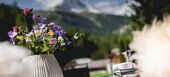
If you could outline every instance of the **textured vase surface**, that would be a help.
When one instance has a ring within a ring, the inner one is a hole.
[[[28,69],[30,70],[25,72],[25,77],[63,77],[63,74],[59,64],[54,55],[42,54],[38,55],[36,55],[30,56],[24,59],[23,58],[23,63],[29,67],[26,68],[30,68]]]

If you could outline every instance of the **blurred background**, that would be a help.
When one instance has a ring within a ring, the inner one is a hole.
[[[129,49],[128,45],[132,39],[132,32],[135,30],[141,30],[145,24],[151,24],[154,18],[157,18],[158,20],[162,20],[162,18],[170,13],[170,0],[0,0],[0,41],[8,40],[7,32],[11,30],[12,26],[17,25],[24,25],[24,21],[22,17],[22,8],[34,8],[33,12],[34,14],[46,17],[47,19],[46,23],[49,23],[51,21],[55,22],[63,27],[69,35],[73,35],[77,32],[84,34],[84,37],[74,42],[72,46],[66,51],[62,52],[55,52],[55,55],[60,63],[61,68],[62,66],[63,72],[65,77],[98,77],[111,74],[111,70],[109,66],[110,64],[114,64],[124,62],[124,58],[123,57],[122,52]],[[26,21],[31,25],[31,17],[28,17]]]

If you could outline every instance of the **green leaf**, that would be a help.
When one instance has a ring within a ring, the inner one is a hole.
[[[84,36],[85,35],[81,33],[77,33],[72,37],[77,40],[78,39]]]
[[[48,51],[49,49],[44,43],[44,47],[42,48],[42,52]]]
[[[79,37],[78,38],[78,33],[76,33],[73,37],[74,39],[78,39]]]
[[[44,39],[48,40],[52,37],[47,37]]]
[[[63,46],[67,44],[63,42],[62,44],[61,42],[61,46]]]

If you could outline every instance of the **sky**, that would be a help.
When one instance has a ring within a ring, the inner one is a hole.
[[[11,4],[15,1],[19,2],[18,3],[18,6],[22,8],[34,8],[36,10],[45,10],[51,8],[52,8],[57,5],[61,4],[63,0],[0,0],[0,3]]]
[[[125,0],[78,0],[82,2],[86,5],[86,9],[73,6],[71,9],[73,12],[85,12],[100,13],[109,14],[118,15],[125,16],[123,15],[130,16],[134,14],[135,14],[133,10],[129,7]],[[72,3],[75,3],[72,1],[77,1],[75,0],[0,0],[0,3],[11,4],[15,1],[19,2],[18,3],[18,6],[22,8],[33,8],[35,10],[52,10],[55,8],[53,7],[59,6],[65,1]],[[71,5],[70,8],[72,5],[71,3]]]

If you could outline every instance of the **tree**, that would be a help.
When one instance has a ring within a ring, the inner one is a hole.
[[[140,6],[136,6],[135,4],[130,5],[130,7],[132,7],[136,13],[136,15],[132,16],[130,19],[130,25],[132,25],[133,29],[142,29],[145,24],[151,24],[154,18],[157,18],[157,20],[162,20],[165,14],[166,14],[170,13],[170,0],[133,0],[140,4]]]

